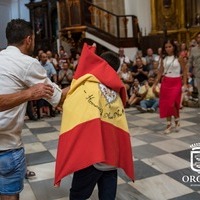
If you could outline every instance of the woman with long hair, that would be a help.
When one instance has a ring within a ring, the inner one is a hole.
[[[183,58],[182,57],[178,57],[178,51],[177,47],[174,43],[173,40],[166,40],[163,45],[162,52],[163,57],[161,63],[160,69],[154,85],[155,85],[161,80],[160,98],[159,102],[160,118],[166,118],[167,120],[167,126],[164,132],[166,134],[171,133],[173,128],[172,121],[172,117],[174,117],[175,127],[175,131],[178,132],[180,127],[180,103],[182,90],[186,90],[187,86],[186,87],[187,79],[187,74],[186,63],[185,63]],[[182,85],[183,82],[183,87]]]

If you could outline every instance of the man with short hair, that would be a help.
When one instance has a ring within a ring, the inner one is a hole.
[[[55,106],[62,103],[64,100],[67,90],[62,90],[47,77],[46,72],[38,61],[28,55],[32,55],[34,48],[34,44],[35,38],[33,33],[33,29],[30,23],[20,19],[12,19],[7,25],[6,32],[6,36],[8,44],[8,47],[0,52],[0,86],[0,102],[1,106],[7,105],[5,109],[1,109],[0,116],[0,191],[0,200],[19,200],[19,194],[23,189],[23,182],[26,171],[26,166],[24,149],[21,137],[22,128],[24,123],[24,118],[26,110],[26,101],[37,99],[42,97],[47,99],[51,104]],[[7,94],[7,99],[8,103],[5,102],[5,98]],[[35,96],[38,92],[42,93]]]

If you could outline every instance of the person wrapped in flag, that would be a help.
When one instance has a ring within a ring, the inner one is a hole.
[[[77,69],[71,84],[71,86],[63,105],[63,112],[61,126],[61,132],[59,138],[56,164],[54,185],[59,186],[62,178],[74,172],[70,194],[70,200],[84,199],[88,199],[91,195],[96,184],[98,185],[99,195],[99,199],[104,200],[114,200],[116,195],[117,185],[117,169],[121,168],[130,179],[134,181],[134,175],[133,158],[129,132],[124,109],[126,102],[126,92],[124,86],[116,72],[120,64],[119,58],[113,52],[105,52],[98,57],[95,53],[96,47],[84,44],[83,48]]]

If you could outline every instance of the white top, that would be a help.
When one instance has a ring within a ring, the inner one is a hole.
[[[166,56],[163,61],[164,71],[164,75],[167,77],[180,77],[181,70],[181,66],[178,60],[178,58],[176,58],[173,56]]]
[[[8,46],[6,49],[1,51],[0,54],[0,94],[6,94],[18,92],[28,88],[38,83],[47,83],[51,84],[54,88],[54,93],[52,99],[48,100],[54,107],[58,104],[60,100],[62,91],[57,85],[51,82],[49,78],[47,78],[47,74],[45,69],[41,65],[38,60],[31,57],[27,55],[22,54],[18,48],[13,46]],[[22,128],[23,126],[26,109],[26,102],[20,105],[6,111],[0,112],[0,150],[14,149],[22,146],[21,135]]]
[[[123,57],[119,57],[120,61],[120,65],[117,72],[120,72],[121,71],[121,67],[123,63],[131,64],[130,63],[130,61],[128,57],[126,56],[121,56]]]

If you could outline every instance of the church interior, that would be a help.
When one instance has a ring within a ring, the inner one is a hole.
[[[109,50],[117,54],[120,48],[124,49],[125,54],[132,64],[138,51],[142,51],[144,58],[147,54],[147,49],[151,48],[155,54],[167,38],[173,39],[179,44],[186,43],[188,50],[200,29],[200,0],[194,0],[81,0],[0,0],[0,15],[1,19],[0,42],[0,49],[6,48],[5,28],[8,21],[14,18],[23,18],[31,22],[35,36],[35,48],[33,56],[37,57],[39,50],[47,51],[51,50],[53,54],[59,54],[61,49],[74,58],[80,53],[84,43],[91,45],[96,42],[97,48],[96,52],[99,56],[103,52]],[[191,145],[199,142],[200,110],[194,98],[190,106],[184,106],[181,111],[181,132],[167,135],[163,134],[166,120],[159,118],[158,112],[150,113],[140,113],[135,107],[129,106],[125,110],[130,133],[136,180],[132,182],[125,177],[122,172],[118,170],[118,183],[116,200],[200,200],[200,181],[199,174],[191,169]],[[66,177],[58,189],[53,186],[55,162],[62,113],[56,113],[53,117],[45,116],[38,120],[31,120],[26,116],[22,134],[27,160],[28,169],[35,172],[36,176],[25,180],[25,186],[20,196],[20,200],[69,200],[69,192],[73,174]],[[97,200],[99,195],[96,187],[89,200]]]

